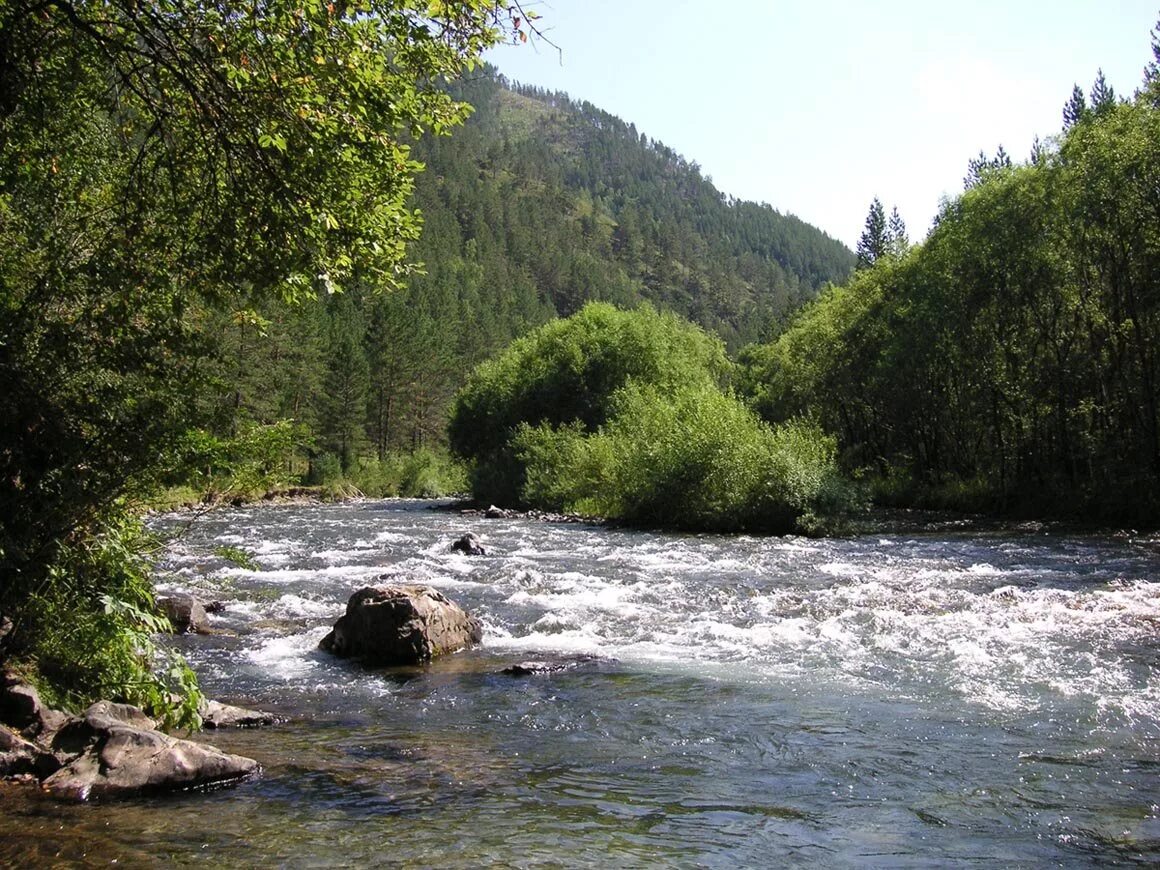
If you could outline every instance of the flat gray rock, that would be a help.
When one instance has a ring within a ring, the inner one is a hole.
[[[42,786],[50,794],[60,799],[79,801],[102,797],[125,797],[152,791],[179,790],[234,782],[258,773],[261,767],[255,760],[225,753],[212,746],[172,737],[155,730],[114,723],[96,733],[94,742],[71,762],[44,780]],[[95,724],[86,717],[86,724]]]
[[[267,712],[251,710],[226,704],[213,700],[208,700],[199,711],[203,726],[208,729],[235,728],[247,728],[273,725],[283,720],[279,717]]]

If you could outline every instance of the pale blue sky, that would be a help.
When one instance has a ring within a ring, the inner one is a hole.
[[[722,4],[678,0],[532,0],[549,37],[563,49],[562,61],[550,45],[497,47],[486,56],[509,78],[589,100],[698,163],[722,192],[798,215],[853,247],[861,231],[871,198],[879,195],[888,209],[896,203],[916,240],[924,236],[942,195],[958,193],[970,157],[1001,144],[1018,160],[1026,159],[1035,136],[1055,135],[1074,82],[1088,91],[1099,66],[1118,93],[1132,94],[1151,55],[1149,34],[1160,12],[1160,0],[916,2],[736,0]]]

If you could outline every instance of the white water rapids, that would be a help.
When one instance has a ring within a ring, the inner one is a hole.
[[[466,517],[418,502],[392,501],[323,506],[265,506],[219,512],[176,537],[162,565],[161,592],[177,588],[226,605],[209,636],[183,636],[177,642],[213,696],[287,714],[291,722],[265,731],[209,734],[211,742],[261,760],[266,775],[236,788],[162,803],[12,811],[13,825],[44,825],[43,838],[0,854],[0,862],[71,853],[54,832],[65,831],[91,855],[127,863],[215,863],[251,866],[921,866],[1155,866],[1160,854],[1160,541],[1122,536],[1076,536],[1034,528],[977,530],[964,526],[832,540],[655,534],[573,525]],[[432,584],[484,620],[484,645],[417,669],[369,671],[316,649],[356,588],[384,577]],[[520,678],[502,675],[504,666],[530,659],[573,664],[563,671]],[[455,555],[449,545],[467,530],[481,535],[488,556]],[[213,553],[225,545],[251,551],[260,570],[243,570]],[[179,532],[184,518],[158,520],[160,531]]]

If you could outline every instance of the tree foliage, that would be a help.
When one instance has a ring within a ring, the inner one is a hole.
[[[527,467],[524,498],[539,507],[610,517],[637,526],[713,531],[785,533],[812,529],[821,515],[832,514],[846,505],[847,494],[835,461],[835,442],[813,425],[799,419],[776,427],[768,426],[740,401],[710,385],[683,387],[671,390],[631,383],[617,393],[609,423],[596,433],[586,433],[579,427],[521,426],[512,444]]]
[[[629,382],[674,389],[681,385],[716,384],[728,378],[730,367],[722,342],[676,316],[647,307],[623,312],[606,303],[591,303],[570,318],[552,321],[511,344],[501,355],[478,366],[456,398],[449,429],[452,450],[476,464],[474,487],[477,498],[512,504],[520,500],[524,469],[509,447],[520,424],[559,426],[575,424],[583,431],[594,431],[609,420],[615,394]]]
[[[385,293],[371,276],[344,288],[341,303],[286,305],[273,299],[219,318],[223,342],[212,402],[226,420],[271,424],[289,416],[312,435],[309,460],[315,482],[342,475],[343,438],[336,438],[335,319],[340,312],[362,339],[350,345],[343,371],[356,372],[355,346],[366,360],[366,408],[345,410],[347,439],[382,464],[391,453],[444,446],[450,402],[472,368],[533,328],[597,299],[630,308],[644,301],[691,318],[732,345],[768,335],[825,281],[845,278],[853,262],[850,252],[812,227],[766,206],[724,199],[691,163],[613,116],[561,95],[509,84],[485,66],[451,90],[476,108],[455,136],[416,140],[410,153],[427,167],[416,179],[411,203],[423,216],[423,234],[409,249],[419,267],[406,276],[405,286]],[[358,470],[370,457],[346,456],[346,474],[373,482]]]
[[[810,412],[838,437],[846,467],[879,474],[897,499],[932,498],[961,507],[1076,514],[1153,525],[1160,502],[1160,276],[1160,216],[1154,196],[1160,182],[1160,114],[1146,90],[1130,103],[1100,99],[1100,110],[1077,114],[1056,149],[1043,149],[1028,166],[997,166],[985,156],[971,163],[974,181],[961,196],[945,205],[928,239],[905,259],[880,261],[845,285],[825,292],[775,343],[747,351],[738,383],[763,414],[773,420]]]
[[[603,303],[591,303],[573,317],[551,323],[512,344],[502,355],[479,366],[457,400],[451,428],[452,446],[475,463],[474,490],[478,499],[602,515],[639,525],[689,529],[791,531],[801,516],[832,506],[838,493],[833,441],[801,421],[773,430],[722,388],[731,367],[718,340],[672,314],[659,314],[649,307],[623,312]]]
[[[233,412],[225,403],[205,402],[205,380],[224,348],[223,319],[241,334],[263,332],[267,324],[255,309],[271,298],[293,302],[365,281],[397,285],[406,279],[405,247],[419,232],[409,201],[416,167],[409,142],[423,131],[445,132],[467,112],[442,86],[497,37],[496,24],[509,23],[506,8],[480,0],[323,3],[312,0],[272,0],[250,10],[225,2],[186,3],[179,0],[56,0],[42,4],[5,3],[0,10],[0,378],[0,610],[17,618],[16,643],[26,642],[37,627],[28,603],[32,591],[59,584],[59,565],[85,566],[66,555],[86,548],[120,500],[147,490],[181,463],[185,432]],[[101,580],[74,586],[95,607]]]
[[[874,197],[867,215],[863,232],[860,237],[856,250],[858,266],[861,269],[870,267],[879,259],[889,253],[890,246],[889,229],[884,207],[878,197]]]
[[[415,152],[429,167],[418,183],[417,198],[428,223],[418,249],[433,279],[461,257],[479,270],[466,276],[501,313],[522,307],[541,317],[528,298],[546,303],[552,315],[570,316],[590,301],[605,301],[628,308],[643,302],[675,312],[720,335],[731,349],[765,337],[825,283],[845,279],[855,264],[848,248],[802,221],[765,205],[726,198],[694,163],[615,116],[563,94],[510,83],[489,71],[456,86],[456,94],[476,107],[471,119],[455,137],[418,143]]]

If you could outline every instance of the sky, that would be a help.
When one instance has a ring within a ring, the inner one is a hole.
[[[1088,93],[1100,67],[1117,93],[1131,96],[1152,56],[1150,32],[1160,16],[1160,0],[976,0],[972,2],[869,0],[737,0],[720,4],[689,0],[532,0],[523,5],[540,13],[539,27],[562,52],[543,42],[492,48],[485,57],[509,79],[567,93],[609,112],[699,164],[721,192],[794,214],[853,247],[861,232],[873,196],[900,210],[914,241],[923,238],[943,196],[960,193],[969,158],[1002,144],[1016,161],[1026,160],[1036,136],[1046,138],[1060,132],[1062,108],[1077,83]]]

